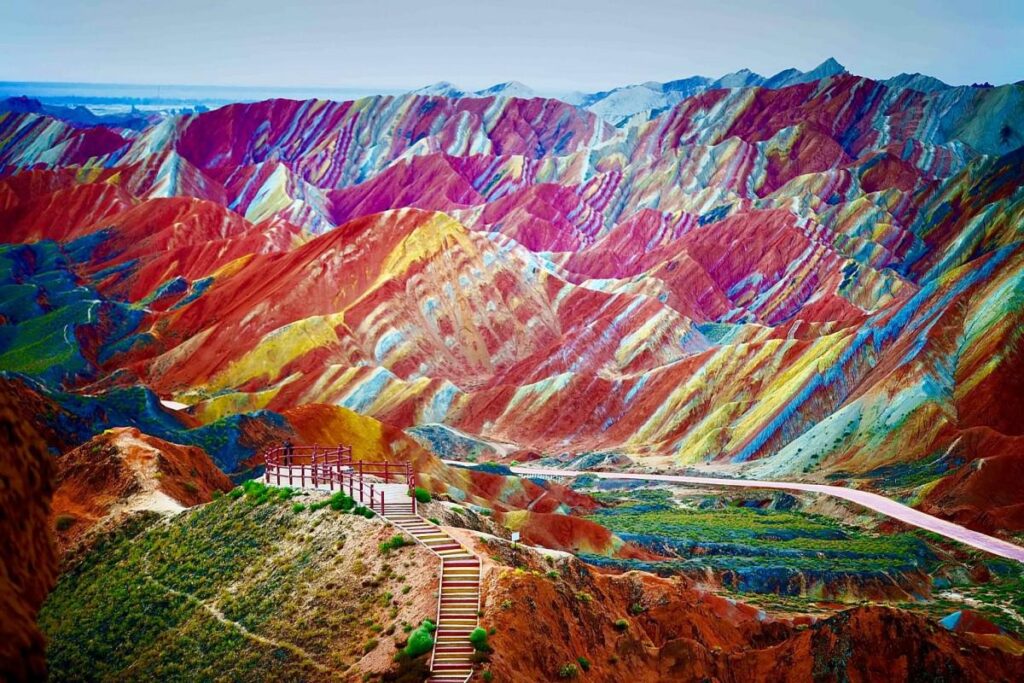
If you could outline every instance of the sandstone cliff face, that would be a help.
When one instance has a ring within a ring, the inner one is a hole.
[[[0,615],[0,679],[8,681],[44,680],[46,675],[45,641],[36,624],[38,610],[55,582],[56,559],[49,531],[48,521],[52,491],[51,460],[39,435],[19,415],[18,408],[11,394],[0,392],[0,485]]]
[[[149,511],[161,513],[174,512],[211,500],[214,491],[229,491],[233,484],[200,448],[175,444],[140,432],[134,428],[118,428],[108,430],[57,459],[52,515],[59,549],[65,552],[89,537],[94,527],[114,525],[134,512]]]

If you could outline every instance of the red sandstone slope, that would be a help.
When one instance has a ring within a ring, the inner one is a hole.
[[[53,487],[51,480],[53,465],[43,440],[23,417],[22,408],[12,393],[0,388],[0,492],[0,615],[0,679],[13,682],[46,680],[45,642],[36,625],[37,612],[56,580],[56,561],[49,526],[50,503]]]
[[[211,500],[213,492],[231,490],[232,483],[200,448],[175,444],[144,434],[133,428],[119,428],[106,431],[57,459],[52,517],[59,546],[64,553],[79,543],[97,526],[110,526],[129,514],[140,511],[171,512]]]
[[[544,574],[551,567],[535,561],[537,574],[499,567],[490,570],[484,583],[484,625],[497,627],[489,642],[494,650],[487,667],[498,681],[550,681],[565,677],[560,672],[583,656],[590,664],[585,679],[604,682],[716,681],[740,683],[917,681],[921,680],[1014,681],[1024,675],[1024,656],[1013,656],[1016,646],[984,635],[952,633],[914,614],[884,607],[861,607],[815,622],[805,618],[794,621],[772,619],[756,608],[695,589],[687,581],[665,579],[637,572],[614,576],[597,574],[574,560],[562,564],[554,577]],[[520,552],[515,564],[531,564]]]

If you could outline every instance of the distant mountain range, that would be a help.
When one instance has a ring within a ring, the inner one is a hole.
[[[317,98],[337,101],[381,94],[396,96],[403,91],[347,88],[258,88],[199,86],[136,86],[92,84],[0,82],[0,96],[8,95],[14,100],[34,99],[55,116],[87,125],[101,121],[88,115],[113,116],[107,123],[136,127],[147,115],[209,109],[233,102],[251,102],[274,98],[296,99]],[[692,76],[666,82],[645,82],[594,92],[551,93],[538,91],[519,81],[502,82],[480,90],[466,90],[446,80],[413,90],[410,94],[458,98],[512,97],[528,99],[538,97],[558,99],[593,112],[614,125],[623,125],[641,113],[643,120],[669,108],[686,98],[708,90],[757,86],[775,89],[850,73],[836,59],[830,58],[808,71],[791,68],[766,77],[745,68],[720,77]],[[903,73],[879,82],[893,87],[929,93],[956,88],[928,75]],[[27,105],[0,101],[0,110],[17,111]]]
[[[724,88],[761,87],[776,89],[850,73],[835,58],[829,58],[808,72],[790,68],[769,76],[763,76],[748,69],[742,69],[717,78],[702,76],[693,76],[667,82],[649,82],[624,86],[605,91],[559,95],[559,99],[591,111],[613,124],[620,124],[637,114],[644,112],[658,113],[686,98],[705,91]],[[413,91],[414,94],[437,95],[448,97],[518,97],[527,98],[541,96],[535,91],[519,81],[511,81],[475,91],[465,91],[448,82],[441,82]],[[880,81],[888,85],[925,92],[933,92],[953,87],[937,79],[920,74],[904,74]]]

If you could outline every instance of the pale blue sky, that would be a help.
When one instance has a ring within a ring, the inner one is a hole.
[[[591,90],[647,80],[668,80],[695,74],[715,76],[744,67],[768,74],[792,66],[807,69],[833,55],[853,72],[878,78],[917,70],[955,84],[983,81],[1002,83],[1024,79],[1024,0],[850,0],[842,2],[747,0],[731,1],[645,0],[376,0],[369,2],[290,0],[1,0],[0,5],[0,80],[393,88],[416,87],[444,79],[472,89],[507,80],[519,80],[539,90]]]

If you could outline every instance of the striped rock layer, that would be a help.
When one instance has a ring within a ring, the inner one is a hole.
[[[5,249],[0,368],[32,375],[65,390],[142,386],[188,405],[200,425],[261,410],[284,414],[314,404],[333,404],[421,434],[439,452],[455,438],[492,448],[554,453],[616,452],[652,466],[706,465],[750,468],[759,476],[861,476],[884,467],[925,467],[936,476],[909,493],[924,507],[982,526],[1024,529],[1024,497],[1006,483],[1021,473],[1024,450],[1024,325],[1024,86],[915,89],[913,80],[875,81],[841,73],[790,85],[709,89],[615,127],[592,112],[557,100],[411,94],[346,102],[275,100],[162,119],[141,130],[81,126],[39,113],[0,113],[0,228],[8,244],[58,243],[60,258],[40,259],[39,248]],[[41,359],[26,350],[47,337],[68,351]]]

